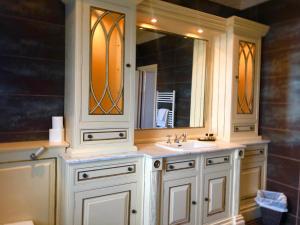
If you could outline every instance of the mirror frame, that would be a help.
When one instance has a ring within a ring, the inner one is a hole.
[[[207,64],[205,80],[204,108],[203,117],[203,127],[197,127],[193,128],[189,127],[175,128],[167,128],[159,129],[155,128],[143,129],[135,129],[134,140],[135,138],[135,144],[139,144],[155,142],[165,140],[167,135],[171,135],[180,134],[184,132],[188,132],[188,138],[196,138],[210,131],[211,124],[212,104],[212,68],[212,58],[213,38],[221,33],[210,29],[204,29],[204,33],[200,34],[196,32],[199,28],[199,25],[195,24],[194,18],[190,16],[191,12],[199,14],[203,16],[201,12],[195,10],[189,9],[169,3],[163,2],[164,3],[145,1],[137,6],[137,20],[136,27],[141,27],[152,30],[168,33],[173,33],[182,36],[187,36],[207,41]],[[180,16],[184,16],[185,20],[174,18],[170,18],[168,17],[175,13],[180,19]],[[154,25],[150,24],[150,20],[154,17],[159,21]],[[166,7],[171,11],[165,12],[165,7],[160,8],[161,4],[166,4],[171,7]],[[151,7],[156,3],[158,7]],[[187,17],[190,21],[186,21]]]

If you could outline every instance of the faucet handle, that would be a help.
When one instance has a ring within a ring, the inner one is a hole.
[[[185,142],[187,141],[187,132],[185,132],[182,134],[183,142]]]
[[[167,144],[171,144],[171,139],[172,135],[168,135],[165,137],[169,138],[167,140]]]

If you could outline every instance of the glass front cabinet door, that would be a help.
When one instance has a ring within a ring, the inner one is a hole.
[[[70,52],[70,58],[66,58],[68,66],[68,60],[72,61],[73,70],[75,71],[75,80],[74,73],[70,72],[66,81],[66,117],[72,124],[75,121],[74,127],[75,133],[69,136],[67,130],[67,139],[73,147],[82,146],[98,147],[102,145],[107,145],[111,143],[119,143],[123,146],[133,146],[133,97],[131,89],[134,85],[135,65],[135,15],[136,7],[135,2],[127,0],[122,1],[116,0],[76,0],[69,3],[66,10],[73,12],[68,14],[66,27],[67,53]],[[75,60],[71,57],[75,54]],[[75,81],[75,88],[72,86]],[[67,88],[69,84],[72,88]],[[73,99],[74,104],[70,103]]]
[[[234,58],[234,69],[233,73],[234,77],[233,82],[233,102],[232,106],[233,118],[233,125],[232,129],[235,134],[250,133],[254,134],[257,132],[258,116],[259,85],[260,63],[260,40],[256,39],[251,39],[243,37],[237,36],[235,37],[234,46],[235,51]]]

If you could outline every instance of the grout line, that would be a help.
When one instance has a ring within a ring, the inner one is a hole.
[[[65,27],[65,23],[63,24],[51,22],[49,22],[40,18],[30,18],[23,16],[12,16],[7,14],[1,13],[0,12],[0,16],[3,17],[14,19],[22,20],[26,20],[26,21],[39,23],[51,25],[55,26],[64,27]]]
[[[34,57],[27,56],[15,55],[4,54],[0,54],[0,57],[11,58],[17,58],[29,60],[44,61],[53,62],[60,63],[64,63],[65,61],[65,59],[52,59],[48,58]]]
[[[17,97],[47,97],[60,98],[64,98],[64,95],[48,95],[44,94],[46,95],[38,94],[11,94],[1,93],[0,91],[0,96],[4,96]]]
[[[284,159],[296,162],[300,162],[300,159],[297,159],[284,156],[276,154],[269,153],[268,155],[271,156],[282,159]]]
[[[276,184],[278,184],[285,187],[292,189],[296,191],[300,191],[298,186],[297,188],[296,188],[292,186],[288,185],[284,183],[282,183],[278,181],[268,178],[267,177],[267,181],[272,182]]]
[[[284,129],[278,128],[274,128],[270,127],[260,126],[260,128],[266,130],[270,130],[282,132],[296,132],[294,131],[298,132],[296,131],[300,132],[299,130]]]

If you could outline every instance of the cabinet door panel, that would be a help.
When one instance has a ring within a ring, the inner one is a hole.
[[[186,178],[177,180],[173,180],[165,182],[164,186],[163,207],[162,205],[163,211],[163,225],[173,225],[182,224],[191,225],[195,224],[195,211],[196,205],[192,205],[192,201],[196,201],[196,180],[195,176],[190,178]]]
[[[208,181],[208,185],[209,189],[208,196],[209,201],[208,202],[208,215],[212,215],[218,213],[223,212],[225,211],[225,207],[226,187],[226,176],[225,176],[223,177],[222,177],[211,179]]]
[[[0,178],[1,182],[0,189],[1,196],[0,213],[0,224],[10,223],[20,221],[29,220],[33,220],[36,225],[55,225],[55,184],[56,180],[55,169],[55,159],[49,159],[47,160],[43,160],[20,162],[6,163],[0,164]]]
[[[242,167],[240,177],[240,207],[241,209],[251,207],[256,205],[254,199],[257,193],[257,190],[262,189],[263,189],[263,184],[264,162],[245,163],[244,164],[242,160]]]
[[[127,192],[116,193],[108,195],[101,196],[83,200],[83,214],[84,212],[83,220],[83,224],[86,225],[128,225],[129,218],[130,196],[130,191],[125,191]]]
[[[219,172],[216,172],[205,174],[204,183],[204,208],[203,217],[204,223],[212,222],[226,217],[228,216],[229,196],[229,186],[230,180],[229,171],[223,171]]]
[[[136,214],[131,212],[133,209],[136,210],[136,184],[127,184],[113,187],[81,192],[75,194],[75,205],[74,224],[77,225],[136,225]]]
[[[130,73],[133,73],[134,65],[130,66],[132,64],[132,47],[134,47],[131,38],[134,34],[134,27],[130,24],[135,21],[133,17],[134,13],[128,8],[106,2],[86,1],[83,7],[83,18],[82,23],[84,35],[82,41],[83,45],[82,68],[82,121],[100,121],[104,122],[111,121],[129,121],[130,105],[131,103],[130,98],[131,80]]]

